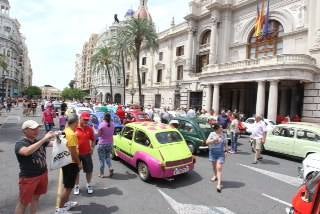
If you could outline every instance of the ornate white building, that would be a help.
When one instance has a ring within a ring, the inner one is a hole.
[[[10,5],[8,0],[0,0],[0,52],[4,57],[7,64],[8,65],[6,70],[0,68],[0,96],[20,96],[25,88],[26,88],[32,84],[32,71],[28,55],[28,51],[27,47],[25,43],[25,38],[21,35],[20,30],[20,26],[19,22],[15,19],[11,18],[9,13],[10,9]]]
[[[183,107],[192,107],[218,110],[225,109],[237,109],[249,116],[256,114],[260,114],[275,121],[278,115],[302,116],[304,120],[320,122],[320,20],[317,16],[320,12],[320,1],[310,0],[270,0],[270,34],[262,39],[254,37],[254,27],[257,16],[257,0],[194,0],[189,3],[190,11],[185,18],[186,22],[172,26],[159,34],[159,49],[157,53],[153,53],[147,50],[141,50],[141,74],[143,87],[144,105],[151,105],[156,107],[167,106],[172,108]],[[131,98],[130,91],[137,91],[137,84],[135,66],[136,62],[132,62],[128,73],[127,100]],[[138,94],[134,93],[134,102],[138,103]]]

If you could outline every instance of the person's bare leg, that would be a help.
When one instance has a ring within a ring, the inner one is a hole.
[[[90,184],[92,179],[92,173],[86,173],[86,179],[88,184]]]
[[[70,194],[72,190],[73,189],[67,188],[69,189],[65,188],[64,189],[61,195],[61,199],[60,201],[59,208],[63,208],[65,204],[65,203],[69,201]]]
[[[28,205],[24,205],[19,201],[21,200],[19,200],[15,209],[15,214],[24,214],[26,209]]]
[[[212,178],[210,179],[213,181],[215,181],[217,178],[217,173],[216,162],[212,162],[213,174]]]
[[[32,199],[31,205],[30,208],[30,213],[32,214],[36,214],[36,213],[38,206],[40,195],[34,195]]]
[[[217,162],[216,166],[217,170],[217,177],[218,181],[217,184],[217,188],[221,189],[222,177],[222,170],[223,166],[222,164]]]

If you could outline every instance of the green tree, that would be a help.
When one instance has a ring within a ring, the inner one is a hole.
[[[86,95],[87,97],[87,94],[79,89],[74,88],[70,88],[66,87],[68,88],[64,88],[64,91],[63,89],[61,96],[64,98],[62,99],[68,100],[72,100],[74,99],[79,100],[83,100]]]
[[[113,70],[117,68],[118,63],[116,57],[112,52],[110,47],[105,46],[103,47],[98,49],[96,53],[93,55],[92,60],[92,65],[94,69],[104,70],[107,74],[109,80],[109,84],[111,97],[111,104],[113,101],[113,92],[111,74],[111,70]]]
[[[26,90],[25,88],[24,94],[28,96],[29,97],[33,98],[41,96],[42,92],[40,88],[37,86],[32,86],[28,87]]]
[[[111,48],[112,53],[118,58],[121,63],[122,74],[123,84],[123,101],[124,105],[126,102],[125,98],[126,94],[126,78],[125,61],[128,60],[132,59],[134,56],[134,48],[133,50],[134,45],[129,43],[133,41],[131,40],[127,40],[126,32],[124,27],[122,26],[117,29],[117,33],[111,39],[109,44]]]
[[[142,100],[141,82],[140,67],[140,52],[143,44],[145,49],[150,49],[153,51],[157,50],[158,46],[158,38],[154,25],[151,20],[145,19],[136,18],[132,18],[126,22],[124,26],[124,28],[122,32],[126,39],[127,43],[133,51],[136,60],[136,64],[138,84],[139,98],[139,103],[141,107],[143,105]]]

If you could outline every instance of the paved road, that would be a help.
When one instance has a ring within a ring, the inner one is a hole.
[[[177,177],[174,181],[154,180],[149,183],[142,182],[137,175],[135,170],[120,161],[114,161],[115,174],[112,179],[108,178],[102,179],[98,178],[98,160],[96,152],[94,158],[95,167],[94,172],[95,176],[93,182],[96,192],[92,195],[88,195],[85,191],[85,183],[83,174],[81,174],[82,187],[80,196],[72,196],[72,200],[77,200],[80,204],[72,213],[102,214],[114,213],[123,214],[207,214],[233,213],[254,214],[258,213],[273,214],[284,213],[285,209],[291,201],[301,181],[296,178],[299,161],[282,157],[272,154],[265,155],[263,161],[257,165],[252,165],[253,156],[247,143],[248,138],[241,138],[240,154],[229,155],[224,169],[224,188],[221,194],[217,193],[214,184],[209,181],[212,176],[212,172],[205,153],[198,155],[195,170],[188,174]],[[20,110],[14,110],[11,119],[0,128],[0,151],[0,168],[1,174],[0,193],[0,214],[12,213],[16,203],[18,190],[17,183],[18,166],[13,150],[15,141],[21,137],[20,126],[25,119],[21,117]],[[58,175],[58,171],[50,171],[49,193],[42,198],[39,213],[53,213],[55,207]],[[50,149],[48,149],[48,159],[50,156]],[[39,121],[39,117],[33,118]]]

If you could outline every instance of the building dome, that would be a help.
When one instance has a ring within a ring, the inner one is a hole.
[[[139,8],[135,14],[134,17],[138,19],[146,19],[151,21],[152,19],[152,18],[148,10],[147,5],[147,0],[140,0],[140,4]]]
[[[125,17],[126,18],[130,18],[134,16],[135,12],[134,10],[130,9],[126,12]]]

